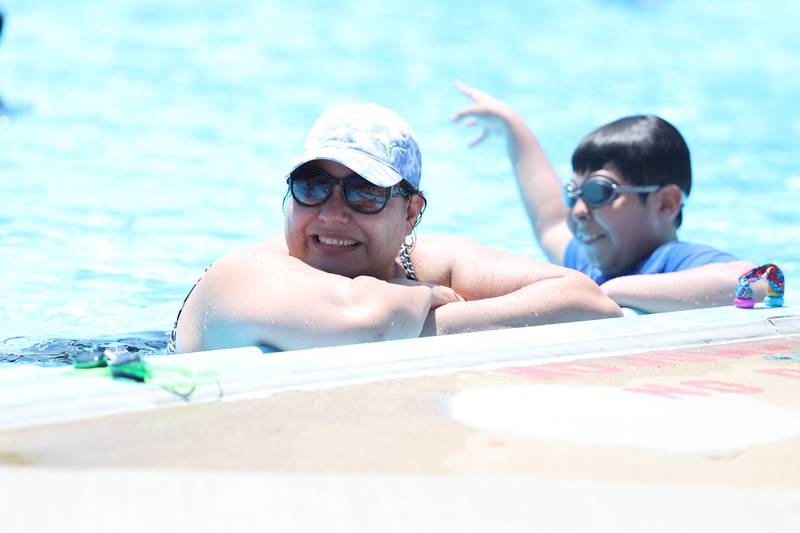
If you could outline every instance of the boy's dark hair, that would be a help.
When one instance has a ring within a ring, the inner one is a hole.
[[[691,190],[691,169],[689,149],[685,141],[677,129],[665,120],[653,115],[637,115],[619,119],[596,129],[584,137],[574,152],[572,158],[573,171],[578,174],[586,174],[597,171],[610,164],[632,185],[664,185],[675,184],[688,196]],[[676,226],[680,227],[682,220],[682,209],[676,218]],[[642,201],[646,200],[646,194],[639,194]]]

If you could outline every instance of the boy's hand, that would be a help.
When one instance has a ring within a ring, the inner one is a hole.
[[[487,93],[466,85],[459,81],[454,81],[454,87],[472,100],[472,105],[452,115],[451,120],[455,122],[461,121],[464,125],[469,127],[479,125],[483,130],[469,142],[469,146],[474,146],[481,142],[492,133],[503,136],[507,133],[509,118],[514,115],[514,111],[505,103]]]

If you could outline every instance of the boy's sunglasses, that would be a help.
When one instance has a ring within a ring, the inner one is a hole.
[[[408,197],[411,192],[401,182],[391,187],[381,187],[370,182],[354,172],[342,178],[336,178],[324,170],[310,165],[305,165],[296,169],[289,175],[287,180],[292,196],[296,202],[304,206],[313,207],[322,205],[330,198],[336,185],[340,186],[342,196],[346,204],[356,212],[364,214],[375,214],[384,209],[391,197],[396,196]]]
[[[563,186],[563,194],[565,202],[568,208],[572,208],[576,205],[578,198],[582,198],[588,207],[593,208],[599,208],[610,203],[623,193],[651,193],[660,189],[659,185],[641,186],[621,186],[611,179],[605,176],[597,175],[592,175],[586,179],[580,188],[573,181]]]

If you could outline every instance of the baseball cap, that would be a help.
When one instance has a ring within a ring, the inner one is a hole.
[[[370,103],[339,104],[328,108],[321,114],[312,127],[306,140],[302,157],[296,168],[310,161],[321,159],[334,161],[348,167],[375,185],[389,187],[405,180],[418,191],[421,175],[421,154],[410,125],[395,112],[385,107]]]

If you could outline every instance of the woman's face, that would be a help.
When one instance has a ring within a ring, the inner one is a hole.
[[[395,258],[406,235],[410,233],[422,204],[421,196],[413,195],[410,199],[398,196],[390,198],[385,208],[376,214],[364,214],[356,212],[345,203],[338,184],[329,199],[319,206],[309,207],[298,204],[291,196],[285,220],[285,237],[289,254],[320,270],[353,278],[360,275],[367,275],[381,279],[389,279],[395,276]],[[351,169],[338,163],[325,160],[317,160],[313,164],[336,177],[343,177],[353,173]]]

